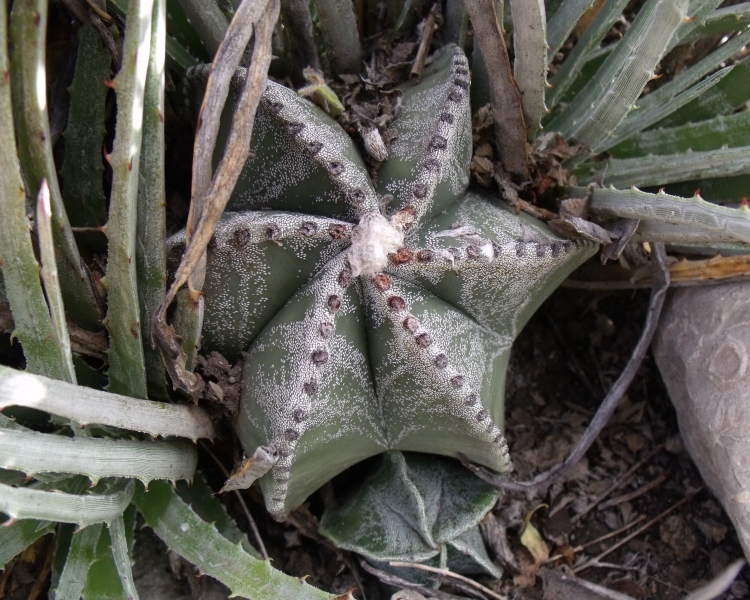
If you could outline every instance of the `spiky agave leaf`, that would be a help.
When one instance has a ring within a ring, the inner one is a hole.
[[[468,62],[460,50],[447,46],[437,56],[419,84],[405,85],[402,113],[392,126],[400,135],[379,175],[378,189],[385,194],[386,216],[379,213],[379,197],[350,138],[321,110],[271,82],[259,110],[251,155],[225,216],[208,251],[204,350],[219,350],[233,356],[248,347],[237,432],[249,456],[260,446],[275,446],[280,458],[260,481],[268,509],[276,518],[285,515],[328,479],[364,458],[389,450],[409,450],[456,456],[459,452],[501,473],[511,467],[502,430],[505,371],[512,341],[533,311],[569,272],[595,251],[560,238],[545,226],[500,206],[489,198],[467,191],[471,145]],[[184,237],[172,238],[171,253],[176,253]]]

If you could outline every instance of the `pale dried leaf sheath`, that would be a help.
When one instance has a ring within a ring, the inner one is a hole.
[[[192,191],[190,213],[188,219],[187,234],[189,243],[206,207],[208,189],[211,183],[213,171],[213,159],[220,123],[219,119],[226,101],[231,80],[238,66],[244,51],[267,5],[267,1],[244,0],[237,11],[216,54],[212,66],[198,120],[194,150]],[[190,288],[197,290],[202,288],[203,276],[200,269],[194,275],[191,268]],[[265,85],[258,92],[258,97],[263,92]],[[202,252],[202,258],[199,262],[203,264],[205,260]],[[226,191],[226,198],[231,193],[231,189]],[[256,53],[259,45],[256,41],[255,48]],[[219,212],[223,212],[224,202]],[[253,117],[256,110],[251,109]]]
[[[82,527],[95,523],[108,522],[118,517],[127,507],[133,495],[135,484],[131,481],[125,487],[108,494],[79,495],[60,492],[51,492],[21,487],[16,487],[0,484],[0,512],[8,514],[11,518],[20,519],[31,518],[77,524]]]
[[[196,392],[202,385],[199,378],[185,369],[186,356],[166,322],[166,311],[181,286],[191,277],[190,289],[201,290],[205,275],[205,250],[248,156],[256,111],[267,82],[267,73],[271,58],[271,39],[279,11],[279,0],[272,0],[263,5],[262,19],[257,28],[251,66],[233,119],[231,132],[221,161],[211,181],[211,167],[220,117],[228,92],[228,87],[249,38],[249,25],[262,16],[254,0],[244,0],[234,17],[216,57],[216,65],[210,77],[198,124],[191,210],[188,221],[188,244],[173,284],[155,316],[153,336],[155,341],[163,351],[166,365],[174,385],[190,393]],[[204,205],[211,197],[211,206]],[[219,87],[214,91],[213,83]]]
[[[140,330],[140,318],[136,271],[136,230],[137,200],[142,132],[144,91],[150,51],[153,0],[132,0],[129,5],[126,31],[123,50],[123,65],[113,83],[116,91],[118,115],[115,139],[109,161],[112,168],[112,187],[108,220],[106,230],[108,245],[107,271],[104,281],[108,291],[108,309],[105,324],[110,332],[109,369],[108,373],[111,391],[145,399],[147,392],[143,345]]]
[[[40,189],[36,212],[37,218],[37,232],[42,263],[41,273],[47,298],[49,303],[55,341],[58,347],[59,357],[65,381],[76,384],[76,376],[73,364],[68,331],[66,323],[64,306],[59,284],[52,231],[49,189],[45,179]]]
[[[0,210],[2,214],[0,221],[0,263],[3,273],[4,291],[12,311],[15,324],[14,333],[21,342],[29,371],[59,378],[63,377],[63,370],[58,359],[58,350],[54,339],[52,325],[39,278],[39,267],[32,248],[25,202],[25,191],[16,150],[13,111],[11,103],[10,78],[0,77],[0,138],[3,142],[0,146]],[[7,34],[7,20],[3,17],[0,21],[0,72],[8,73],[9,68]],[[0,14],[7,15],[6,0],[0,0]]]
[[[652,194],[633,188],[626,190],[609,189],[594,189],[591,201],[591,211],[596,214],[611,217],[633,218],[698,228],[707,232],[731,236],[732,240],[750,243],[750,211],[745,207],[734,209],[707,202],[699,197],[683,198],[662,193]],[[582,188],[575,188],[574,195],[582,194]]]
[[[528,128],[527,136],[530,141],[534,139],[539,128],[542,116],[546,113],[545,96],[547,65],[547,36],[544,0],[510,0],[510,4],[514,28],[514,48],[515,52],[514,77],[522,98],[524,118]]]
[[[96,483],[104,477],[126,477],[140,480],[145,484],[154,479],[167,479],[172,481],[192,478],[197,464],[197,453],[194,446],[186,442],[143,441],[122,439],[112,440],[85,437],[69,438],[61,435],[6,430],[0,430],[0,467],[20,471],[32,476],[42,473],[67,473],[84,475]]]
[[[140,400],[66,383],[0,366],[0,409],[10,406],[26,406],[68,418],[82,425],[96,423],[161,436],[179,436],[195,440],[199,438],[214,438],[213,425],[203,410],[193,406],[181,406],[146,400]]]
[[[490,83],[490,94],[495,126],[496,139],[499,149],[501,162],[506,171],[523,180],[528,179],[528,153],[526,145],[526,128],[523,117],[520,94],[512,77],[509,59],[497,18],[495,3],[491,0],[465,0],[466,8],[470,16],[488,72]]]

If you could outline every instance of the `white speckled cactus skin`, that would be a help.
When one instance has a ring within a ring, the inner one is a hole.
[[[393,125],[399,134],[378,176],[377,192],[350,137],[322,111],[286,88],[270,83],[259,109],[250,158],[208,252],[203,351],[218,350],[231,359],[248,349],[237,432],[249,456],[258,446],[274,445],[280,459],[260,481],[269,512],[281,518],[327,480],[359,461],[390,449],[465,456],[500,473],[511,467],[502,428],[505,375],[512,340],[541,303],[562,280],[596,250],[594,246],[561,239],[542,224],[478,193],[467,192],[471,146],[468,66],[463,52],[451,46],[444,49],[426,71],[421,84],[406,86],[402,111]],[[379,211],[380,194],[389,194],[385,215],[404,238],[404,246],[393,253],[381,272],[354,277],[347,258],[354,229],[364,216]],[[176,257],[185,241],[182,233],[170,240],[171,254]]]

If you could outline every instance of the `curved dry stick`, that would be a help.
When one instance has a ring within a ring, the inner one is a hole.
[[[479,45],[489,75],[491,104],[494,119],[495,131],[501,162],[506,171],[524,181],[528,179],[528,152],[526,144],[526,125],[523,117],[521,96],[511,74],[511,67],[508,54],[498,22],[494,0],[465,0],[466,9],[470,16]]]
[[[193,292],[200,293],[205,275],[205,250],[248,156],[255,115],[261,97],[266,88],[268,68],[271,60],[271,39],[279,11],[279,0],[262,1],[244,0],[237,12],[218,51],[209,81],[199,119],[193,175],[193,195],[187,230],[191,237],[176,273],[175,280],[164,301],[155,314],[152,335],[164,356],[165,364],[174,386],[192,395],[197,393],[204,386],[201,378],[185,368],[186,356],[173,329],[166,321],[166,312],[180,287],[190,279],[189,286]],[[255,41],[251,65],[248,70],[246,82],[233,119],[232,127],[223,157],[212,180],[211,162],[218,132],[219,120],[228,93],[229,83],[238,65],[250,36],[254,20],[258,21],[255,31]]]
[[[516,491],[531,491],[547,487],[556,481],[580,461],[605,427],[633,380],[647,352],[656,330],[664,303],[667,290],[670,284],[670,275],[663,243],[654,243],[653,248],[654,283],[652,290],[646,321],[640,338],[620,376],[610,389],[582,437],[568,456],[563,462],[527,481],[514,481],[494,474],[484,468],[472,464],[464,456],[460,456],[462,463],[483,480],[496,487]]]

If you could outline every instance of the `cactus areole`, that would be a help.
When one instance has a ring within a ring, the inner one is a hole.
[[[270,82],[258,109],[250,156],[208,250],[202,350],[218,350],[231,360],[247,349],[241,404],[235,428],[249,457],[261,446],[274,448],[279,458],[260,480],[268,511],[280,519],[327,480],[361,460],[392,449],[455,456],[459,453],[499,473],[511,469],[503,428],[505,376],[512,340],[545,298],[596,249],[592,244],[561,239],[539,222],[483,194],[468,190],[472,144],[468,61],[460,49],[450,45],[438,53],[419,84],[406,84],[399,113],[392,126],[398,133],[374,185],[352,139],[327,114],[289,89]],[[173,265],[184,245],[184,232],[169,240]],[[222,132],[226,135],[232,110],[228,107]]]

